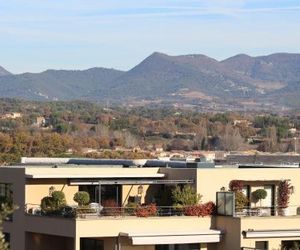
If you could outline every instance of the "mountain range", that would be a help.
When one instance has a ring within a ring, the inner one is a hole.
[[[236,103],[242,105],[254,104],[275,106],[300,107],[300,101],[298,97],[300,93],[300,54],[280,53],[264,56],[252,57],[244,54],[240,54],[221,61],[202,55],[193,55],[171,56],[161,53],[155,52],[129,71],[101,68],[93,68],[86,70],[49,70],[39,73],[12,74],[0,66],[0,97],[15,97],[30,100],[82,100],[117,103],[145,103],[149,102],[160,103],[179,103],[196,105]]]

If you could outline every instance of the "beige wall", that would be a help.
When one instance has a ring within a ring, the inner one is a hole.
[[[142,194],[138,194],[138,189],[139,185],[122,185],[122,206],[126,206],[127,203],[130,196],[140,196],[141,198],[141,202],[144,203],[145,201],[145,195],[149,186],[150,185],[143,185],[143,192]]]
[[[173,217],[158,217],[140,218],[136,217],[114,218],[89,219],[76,219],[76,231],[77,237],[117,237],[120,232],[130,232],[134,231],[138,232],[149,231],[153,232],[160,231],[171,231],[177,228],[186,228],[190,230],[209,229],[211,226],[211,217],[189,217],[181,216],[177,217],[175,216]]]
[[[216,168],[214,169],[197,169],[197,190],[202,196],[202,200],[205,202],[210,200],[215,202],[216,198],[216,192],[220,190],[224,186],[227,190],[230,181],[233,180],[257,181],[255,180],[264,181],[277,180],[290,179],[290,182],[294,187],[295,192],[291,195],[290,202],[290,213],[296,214],[297,209],[300,204],[300,172],[298,168],[290,169],[248,169],[226,168],[220,169]]]
[[[39,205],[41,203],[41,199],[46,196],[49,196],[49,188],[53,186],[56,192],[57,191],[62,191],[64,192],[66,197],[66,201],[68,205],[73,205],[77,204],[73,201],[74,194],[79,190],[78,186],[70,186],[68,185],[68,181],[65,179],[38,179],[36,180],[27,180],[26,187],[25,192],[26,190],[25,196],[26,194],[26,204],[35,204]]]
[[[240,219],[241,221],[241,232],[246,231],[250,229],[257,230],[288,230],[299,229],[300,221],[300,217],[296,216],[297,217],[282,217],[278,216],[276,217],[248,217]],[[251,239],[247,239],[241,236],[241,246],[248,247],[255,247],[255,241],[268,241],[270,250],[276,249],[281,249],[280,246],[282,240],[300,240],[300,237],[296,238],[263,238]]]

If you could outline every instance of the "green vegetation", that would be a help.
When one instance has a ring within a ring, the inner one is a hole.
[[[260,207],[261,205],[261,200],[266,198],[267,196],[267,191],[264,189],[258,189],[253,192],[252,193],[252,197],[255,203],[258,203],[256,202],[260,201]]]
[[[80,191],[76,193],[75,192],[73,200],[78,203],[79,207],[81,207],[89,204],[90,198],[89,193],[84,191]]]
[[[41,209],[44,214],[49,215],[61,215],[62,213],[63,208],[66,206],[66,202],[65,195],[62,191],[53,191],[51,195],[49,196],[44,197],[41,201]]]
[[[187,185],[182,188],[180,186],[176,186],[176,188],[172,190],[172,198],[175,206],[181,207],[182,206],[187,206],[196,205],[200,203],[201,199],[201,195],[197,193],[195,188],[194,188],[189,185]]]
[[[43,102],[25,101],[13,99],[0,99],[0,164],[12,164],[20,161],[20,156],[35,157],[73,157],[116,158],[152,158],[153,149],[160,148],[167,150],[224,150],[255,149],[273,152],[280,151],[284,152],[293,151],[295,142],[292,137],[296,136],[288,131],[291,127],[300,128],[300,117],[296,116],[283,117],[271,114],[259,115],[255,113],[199,113],[192,109],[186,110],[167,107],[157,108],[138,107],[129,109],[121,107],[106,108],[98,104],[81,101],[59,102]],[[21,117],[12,119],[4,116],[13,112],[20,113]]]

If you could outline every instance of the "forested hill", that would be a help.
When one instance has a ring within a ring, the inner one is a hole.
[[[95,68],[84,70],[50,70],[40,73],[29,73],[13,75],[0,67],[0,97],[17,97],[32,100],[85,100],[116,103],[149,101],[158,103],[162,102],[198,104],[202,102],[215,103],[224,103],[233,101],[237,104],[250,100],[259,103],[271,105],[283,105],[299,107],[300,103],[298,96],[300,92],[300,54],[279,53],[266,56],[253,57],[243,54],[237,55],[222,61],[218,61],[204,55],[194,55],[172,56],[155,52],[129,71],[125,72],[113,69]]]

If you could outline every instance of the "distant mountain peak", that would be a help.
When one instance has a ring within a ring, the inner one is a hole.
[[[13,73],[11,73],[2,67],[0,65],[0,76],[10,75]]]
[[[293,99],[297,104],[300,91],[300,54],[284,53],[278,53],[270,55],[253,57],[246,54],[239,54],[222,61],[217,60],[202,54],[170,55],[159,52],[154,52],[129,71],[123,71],[101,68],[92,68],[84,70],[49,70],[39,73],[16,74],[11,77],[5,77],[9,72],[0,67],[0,82],[0,97],[14,97],[37,100],[46,99],[71,100],[75,99],[97,101],[107,101],[121,103],[128,103],[133,100],[138,102],[142,100],[170,103],[176,102],[197,105],[206,104],[209,97],[213,102],[230,102],[235,99],[237,103],[250,98],[261,103],[292,103]],[[282,96],[280,100],[276,99]]]

